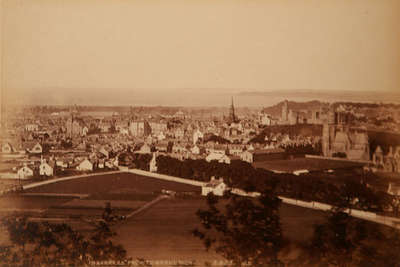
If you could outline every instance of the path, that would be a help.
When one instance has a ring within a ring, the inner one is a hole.
[[[127,219],[130,218],[135,215],[147,209],[153,205],[157,203],[163,199],[166,199],[170,197],[166,195],[161,195],[159,196],[153,200],[147,203],[138,209],[134,211],[127,215],[126,216]]]
[[[90,195],[88,194],[72,194],[54,193],[23,193],[19,195],[26,196],[35,196],[52,197],[70,198],[79,198],[81,199],[86,198]]]
[[[57,178],[39,182],[23,185],[22,188],[24,190],[28,189],[33,188],[44,185],[49,184],[75,179],[87,177],[95,176],[113,174],[122,173],[125,171],[121,171],[120,170],[116,171],[104,172],[98,173],[94,173],[78,175],[63,177]]]

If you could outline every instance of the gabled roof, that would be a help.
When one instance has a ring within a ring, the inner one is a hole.
[[[41,146],[39,142],[37,141],[27,141],[22,143],[22,148],[25,149],[30,150],[38,144]]]
[[[382,148],[379,146],[378,145],[375,151],[375,153],[383,153]]]

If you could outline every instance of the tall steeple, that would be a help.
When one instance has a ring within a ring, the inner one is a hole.
[[[233,96],[231,99],[231,103],[229,116],[229,120],[232,124],[232,122],[236,122],[235,109],[234,111]]]

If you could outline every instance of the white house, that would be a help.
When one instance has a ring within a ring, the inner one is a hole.
[[[150,172],[157,172],[157,166],[156,157],[156,153],[153,153],[153,156],[149,164],[149,168]]]
[[[56,160],[56,166],[58,166],[64,168],[68,168],[68,162],[65,161],[60,159],[61,160]]]
[[[39,168],[39,174],[43,176],[53,176],[54,172],[54,168],[44,160],[42,160],[40,165]]]
[[[25,165],[26,166],[24,166],[17,171],[17,174],[18,178],[23,179],[27,179],[32,177],[33,175],[33,170],[29,167]]]
[[[87,159],[84,159],[76,168],[77,170],[82,171],[92,171],[93,169],[93,163]]]
[[[11,153],[15,151],[13,147],[10,143],[6,142],[7,143],[3,143],[1,148],[1,152],[4,153]]]
[[[203,186],[202,187],[202,194],[203,196],[207,196],[210,193],[212,193],[217,196],[223,196],[224,193],[227,188],[226,184],[224,183],[222,178],[220,179],[216,179],[213,177],[212,176],[210,182]]]
[[[244,161],[251,163],[253,163],[253,153],[249,151],[245,150],[247,151],[242,152],[242,154],[240,156],[241,160]]]
[[[254,150],[254,146],[251,144],[250,144],[247,149],[247,150],[251,151]]]
[[[25,126],[25,130],[28,131],[38,131],[39,127],[37,124],[26,124]]]
[[[24,144],[25,149],[30,153],[39,154],[43,152],[43,149],[40,143],[36,142],[36,143],[29,142]]]

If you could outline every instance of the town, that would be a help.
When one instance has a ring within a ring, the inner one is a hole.
[[[242,114],[236,111],[232,97],[230,108],[220,115],[204,110],[188,110],[173,108],[166,109],[166,113],[160,112],[161,108],[108,108],[106,112],[90,111],[91,107],[87,108],[78,106],[62,107],[35,106],[27,107],[9,116],[2,129],[1,149],[2,157],[1,177],[8,179],[48,179],[86,172],[116,169],[129,164],[121,161],[125,152],[152,155],[155,161],[158,155],[166,155],[180,160],[189,159],[204,159],[208,162],[213,160],[228,164],[233,160],[240,160],[255,164],[277,160],[292,160],[312,156],[324,159],[340,159],[352,162],[363,162],[365,167],[375,172],[400,173],[400,146],[398,137],[395,133],[400,130],[400,111],[397,106],[389,105],[385,106],[366,104],[338,103],[329,104],[317,102],[308,104],[312,109],[307,109],[307,103],[300,103],[284,101],[273,107],[256,110]],[[156,162],[153,167],[149,167],[151,172],[156,166]],[[298,109],[292,109],[290,103]]]
[[[318,101],[298,102],[284,100],[271,107],[258,108],[236,107],[233,96],[226,108],[150,107],[43,106],[27,106],[10,109],[3,113],[0,164],[0,211],[2,215],[28,216],[30,222],[64,222],[83,233],[102,220],[113,223],[119,234],[116,240],[128,247],[127,253],[154,260],[154,253],[185,260],[212,261],[222,258],[214,253],[205,253],[193,237],[187,235],[199,223],[193,222],[197,207],[204,207],[206,199],[211,195],[223,197],[228,193],[258,199],[265,188],[272,188],[283,203],[281,209],[284,232],[291,243],[304,242],[312,235],[311,226],[329,210],[344,206],[353,217],[399,229],[400,218],[400,137],[398,133],[400,122],[400,105],[342,102],[326,103]],[[169,250],[160,245],[154,246],[149,243],[172,239],[177,240]],[[181,243],[197,248],[192,253],[184,252]],[[296,229],[300,220],[307,231],[301,235]],[[176,216],[186,218],[181,222],[171,222]],[[156,229],[160,221],[167,222],[164,228]],[[149,226],[155,234],[150,237],[146,233]],[[128,237],[134,233],[140,239],[133,241]]]

